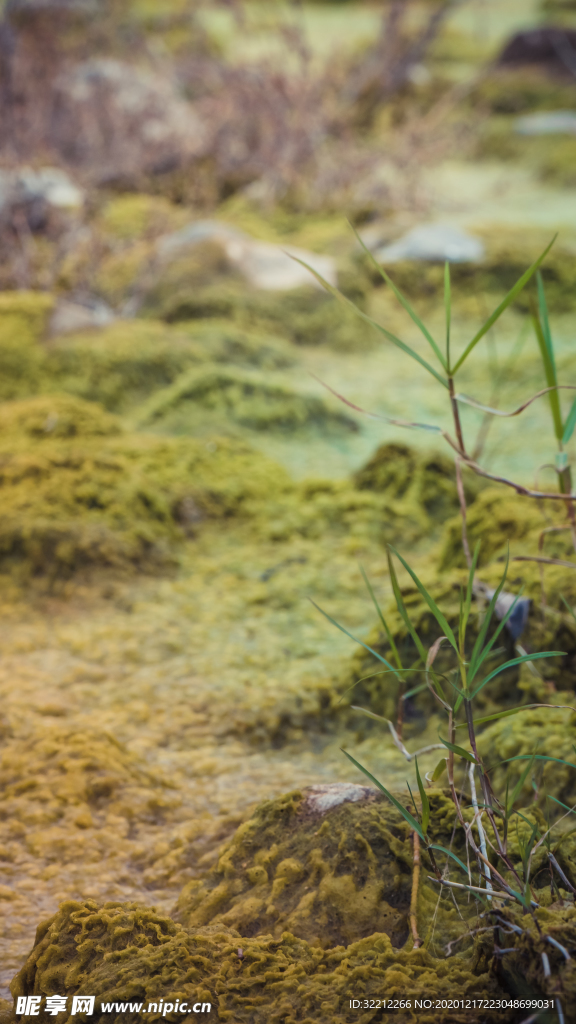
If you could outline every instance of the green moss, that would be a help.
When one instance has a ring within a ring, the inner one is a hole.
[[[12,398],[31,393],[40,386],[44,357],[44,352],[40,342],[45,332],[49,315],[54,303],[53,297],[43,293],[21,291],[0,293],[0,399]]]
[[[36,441],[57,439],[107,437],[121,433],[122,429],[119,421],[94,403],[88,403],[74,397],[65,395],[54,395],[7,403],[0,407],[0,445],[5,446],[7,441],[21,437],[25,437]]]
[[[500,69],[481,79],[470,95],[471,102],[495,114],[515,115],[537,110],[572,109],[576,96],[576,85],[569,79],[563,81],[537,69],[522,68],[520,69]]]
[[[509,544],[512,555],[526,553],[528,539],[537,541],[540,534],[547,524],[544,514],[534,500],[516,495],[510,488],[488,487],[478,498],[467,514],[467,532],[472,549],[480,541],[479,565],[486,565],[499,555],[503,554]],[[439,563],[441,571],[465,564],[462,546],[462,530],[460,517],[454,517],[447,525]]]
[[[343,803],[322,816],[312,810],[297,791],[260,806],[250,820],[240,827],[222,854],[216,868],[202,881],[193,880],[184,889],[177,904],[176,919],[189,927],[216,926],[236,929],[241,935],[269,934],[278,939],[286,931],[324,949],[358,940],[376,932],[388,934],[393,946],[403,946],[408,938],[408,911],[410,903],[412,858],[408,830],[402,817],[386,801],[375,797],[355,803]],[[431,794],[431,803],[440,812],[433,820],[444,823],[444,811],[450,809],[447,836],[454,823],[454,806],[439,790]]]
[[[207,365],[187,372],[170,387],[154,396],[142,416],[142,423],[162,424],[173,432],[180,432],[186,429],[190,416],[198,418],[198,411],[206,409],[227,419],[256,430],[270,430],[293,431],[312,427],[326,431],[347,432],[358,430],[357,422],[343,412],[333,410],[325,400],[312,395],[298,394],[281,383],[272,382],[270,375],[251,370]]]
[[[414,502],[431,520],[443,523],[447,516],[454,514],[459,507],[456,486],[453,460],[439,452],[420,453],[403,444],[391,443],[380,447],[366,464],[353,476],[358,489],[387,494],[392,499],[404,498],[407,507]],[[473,502],[483,486],[478,477],[465,472],[465,491],[467,503]]]
[[[186,219],[187,212],[162,197],[143,194],[128,194],[114,197],[108,201],[100,213],[97,225],[108,235],[125,242],[178,229]]]
[[[112,411],[125,411],[142,402],[154,392],[175,382],[184,371],[207,362],[240,363],[269,370],[288,367],[294,358],[286,341],[267,334],[248,332],[227,321],[198,321],[172,328],[163,323],[149,320],[118,321],[98,334],[69,336],[52,343],[46,356],[45,373],[51,385],[89,400],[98,401]]]
[[[119,426],[100,407],[56,396],[17,403],[3,413],[6,432],[0,435],[0,564],[23,575],[47,573],[53,576],[67,574],[87,565],[147,567],[172,558],[175,544],[203,518],[221,518],[248,513],[250,502],[264,499],[272,486],[280,492],[290,483],[281,469],[240,442],[216,439],[208,442],[179,441],[130,436],[114,436]],[[42,437],[42,446],[30,451],[30,437]]]
[[[169,264],[148,294],[145,307],[150,315],[172,322],[207,317],[229,318],[249,330],[257,328],[279,334],[300,345],[328,345],[342,351],[362,350],[374,344],[375,332],[350,310],[326,293],[313,287],[296,289],[288,292],[268,292],[251,289],[238,275],[230,270],[221,247],[215,243],[206,243],[195,247],[192,253]],[[365,282],[362,274],[350,271],[341,278],[342,289],[363,307],[366,301]]]
[[[576,183],[576,138],[560,138],[548,144],[540,164],[540,174],[544,180],[566,188],[573,188]]]
[[[478,264],[465,263],[452,265],[452,279],[455,294],[463,299],[483,293],[503,297],[550,243],[550,233],[537,228],[508,229],[503,233],[501,227],[481,225],[474,232],[484,239],[487,256]],[[576,254],[568,241],[556,242],[541,269],[549,305],[556,313],[573,309],[576,295]],[[394,281],[401,290],[414,299],[428,298],[437,301],[442,295],[444,271],[440,263],[428,264],[415,261],[404,261],[394,264],[390,272]],[[513,306],[525,313],[528,309],[535,285],[531,284],[521,293]]]
[[[525,760],[508,765],[499,763],[517,756],[536,754],[564,760],[573,765],[576,761],[574,754],[574,727],[576,723],[576,714],[568,709],[560,711],[545,708],[525,711],[488,726],[479,738],[479,749],[487,764],[496,766],[491,772],[491,779],[497,793],[505,790],[508,775],[511,789],[526,766]],[[527,781],[521,798],[527,803],[536,799],[543,810],[547,812],[546,795],[555,797],[572,807],[576,802],[576,769],[552,762],[546,763],[535,764],[535,769]],[[572,878],[576,878],[575,846],[561,844],[559,851],[564,867]],[[573,693],[554,693],[549,690],[543,696],[547,703],[560,704],[574,704]],[[538,790],[535,795],[531,782],[532,774],[538,780]]]
[[[174,1011],[175,1002],[210,1003],[219,1020],[237,1024],[346,1024],[350,1019],[349,999],[416,998],[499,998],[503,993],[483,954],[438,961],[424,949],[394,951],[387,934],[376,934],[345,947],[340,946],[324,951],[286,932],[280,937],[243,937],[233,930],[215,927],[189,932],[154,910],[135,904],[108,903],[101,907],[89,900],[82,902],[66,901],[55,916],[40,925],[34,949],[12,984],[12,995],[93,993],[96,997],[95,1021],[111,1020],[118,1023],[128,1020],[128,1012],[104,1015],[99,1007],[103,1002],[131,1000],[149,1004],[165,1000],[164,1010],[149,1010],[146,1019],[176,1021],[182,1017]],[[511,1024],[513,1010],[455,1011],[451,1017],[452,1024]],[[433,1024],[437,1019],[436,1011],[404,1010],[396,1018],[403,1024]],[[65,1017],[65,1024],[76,1018]]]

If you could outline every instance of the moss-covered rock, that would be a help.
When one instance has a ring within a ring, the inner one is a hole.
[[[411,890],[411,854],[406,825],[399,814],[373,797],[354,803],[344,802],[325,815],[312,811],[303,794],[297,792],[259,806],[253,818],[240,827],[212,873],[205,881],[193,881],[185,887],[177,904],[176,918],[188,926],[199,927],[208,924],[235,928],[241,935],[270,934],[279,939],[286,930],[320,948],[349,944],[375,932],[386,932],[395,946],[402,946],[408,937],[408,914]]]
[[[322,950],[286,932],[276,939],[269,936],[243,937],[233,930],[215,926],[190,932],[154,910],[135,904],[106,903],[103,907],[91,900],[64,902],[58,913],[39,927],[35,947],[12,984],[13,996],[91,993],[96,996],[94,1021],[120,1022],[129,1018],[130,1010],[105,1013],[101,1004],[119,1001],[144,1004],[148,1020],[181,1020],[175,1005],[205,1003],[204,1015],[234,1024],[347,1024],[350,1020],[372,1020],[371,1010],[359,1017],[349,1001],[393,999],[405,1001],[394,1017],[402,1024],[433,1024],[437,1019],[437,1011],[414,1008],[414,999],[502,998],[505,992],[489,969],[488,958],[483,954],[438,961],[424,949],[394,951],[387,934],[376,934],[347,946]],[[511,1024],[514,1010],[456,1010],[450,1011],[452,1024]],[[76,1018],[62,1017],[66,1024]]]
[[[122,566],[146,566],[173,559],[174,546],[204,518],[223,518],[250,513],[250,503],[265,500],[271,486],[279,493],[290,487],[290,480],[282,469],[241,442],[224,439],[194,442],[121,435],[116,420],[95,404],[55,396],[28,400],[5,408],[0,425],[0,492],[2,496],[0,522],[0,564],[25,575],[41,573],[66,574],[87,565]],[[30,439],[43,438],[31,451]]]
[[[54,303],[53,298],[45,293],[21,291],[0,293],[0,399],[9,399],[32,393],[41,387],[44,358],[43,348],[40,343],[47,327],[48,318]]]
[[[292,390],[279,381],[275,382],[269,375],[252,370],[206,364],[200,368],[186,372],[169,388],[155,395],[142,415],[142,423],[162,424],[173,432],[185,431],[190,414],[206,409],[220,414],[224,418],[256,430],[294,431],[311,427],[326,431],[358,431],[357,422],[339,409],[333,410],[325,399]]]
[[[144,309],[150,315],[171,322],[210,317],[227,318],[250,330],[257,328],[274,332],[300,345],[327,345],[343,351],[363,350],[373,346],[376,333],[354,313],[328,294],[314,287],[306,287],[284,292],[260,291],[249,287],[236,271],[231,270],[221,246],[211,241],[196,246],[187,256],[176,259],[167,266],[147,292]],[[366,281],[361,272],[341,275],[340,286],[347,295],[363,307],[366,302]]]
[[[171,327],[161,322],[149,320],[120,321],[96,334],[71,336],[52,342],[48,349],[45,364],[45,387],[57,387],[86,399],[99,402],[112,411],[125,411],[142,402],[154,392],[173,384],[186,370],[208,363],[221,363],[254,366],[269,370],[284,368],[292,364],[293,355],[287,342],[272,335],[245,331],[229,321],[203,320]]]
[[[449,457],[439,452],[420,453],[406,445],[398,443],[389,443],[380,447],[370,459],[354,476],[356,486],[363,490],[384,493],[393,499],[402,498],[408,505],[414,502],[433,521],[444,522],[447,516],[454,514],[459,506],[456,485],[454,463]],[[483,481],[470,473],[465,473],[465,494],[468,505],[473,502],[483,486]]]

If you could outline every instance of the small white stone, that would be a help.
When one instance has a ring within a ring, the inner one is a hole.
[[[343,783],[321,784],[312,785],[306,789],[306,805],[308,809],[323,815],[333,808],[345,802],[356,802],[363,801],[375,793],[370,787],[344,782]]]

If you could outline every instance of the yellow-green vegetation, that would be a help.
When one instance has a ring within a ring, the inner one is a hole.
[[[153,237],[171,230],[175,230],[183,224],[188,215],[186,210],[170,202],[165,197],[142,194],[128,194],[111,198],[100,211],[97,223],[104,233],[122,242],[128,242],[148,237]]]
[[[195,366],[217,363],[257,366],[268,371],[289,367],[294,357],[287,342],[272,335],[245,331],[229,321],[202,320],[171,327],[153,320],[128,320],[118,322],[96,334],[72,336],[51,343],[45,359],[45,388],[58,388],[92,401],[98,401],[112,411],[129,411],[156,391],[174,383],[184,372]]]
[[[43,359],[43,352],[40,342],[46,328],[49,315],[54,303],[53,297],[44,293],[23,291],[5,292],[0,294],[0,399],[13,398],[32,393],[41,386]]]
[[[298,345],[327,345],[343,351],[361,351],[374,345],[374,331],[358,319],[351,310],[345,310],[328,295],[314,287],[305,287],[286,292],[266,292],[250,288],[228,264],[221,246],[214,242],[206,242],[195,246],[192,252],[176,259],[156,274],[154,283],[147,291],[144,308],[149,315],[171,322],[209,317],[227,318],[249,330],[259,329],[282,335]],[[342,276],[341,284],[344,291],[360,305],[365,305],[368,287],[365,274],[348,269]]]
[[[405,444],[391,443],[380,447],[366,464],[354,474],[354,480],[358,489],[386,493],[391,499],[403,499],[407,505],[412,503],[421,508],[435,522],[444,523],[447,516],[455,512],[458,507],[458,501],[454,480],[454,463],[448,456],[440,452],[417,452]],[[483,488],[483,480],[466,471],[465,478],[465,495],[467,504],[471,504]]]
[[[240,515],[247,502],[264,499],[272,486],[279,492],[290,485],[285,472],[241,442],[225,439],[197,442],[119,434],[119,425],[99,406],[68,397],[52,396],[9,405],[3,412],[0,446],[2,503],[0,552],[3,565],[27,573],[66,573],[90,564],[117,566],[132,564],[143,566],[169,558],[174,544],[204,518]],[[40,449],[30,450],[30,436],[45,438]]]
[[[172,433],[185,432],[191,418],[198,420],[204,409],[221,417],[256,430],[270,430],[293,431],[314,427],[330,432],[356,431],[358,427],[356,421],[339,409],[333,410],[325,399],[312,395],[298,394],[286,387],[279,378],[274,379],[273,375],[252,370],[207,364],[184,374],[170,387],[154,395],[147,407],[142,412],[142,423],[161,424]]]
[[[561,109],[572,109],[576,96],[576,84],[569,76],[564,79],[549,75],[545,71],[525,67],[520,69],[501,69],[481,78],[470,95],[472,103],[486,109],[493,114],[520,114],[531,111]]]
[[[177,1002],[210,1003],[221,1021],[261,1024],[268,1022],[342,1024],[349,1020],[349,1001],[354,998],[381,999],[384,990],[390,999],[443,998],[497,998],[504,993],[482,953],[469,959],[435,960],[425,949],[394,951],[387,934],[376,934],[347,946],[323,950],[287,933],[277,940],[269,936],[241,937],[236,931],[223,928],[189,931],[157,912],[137,904],[108,903],[101,907],[93,901],[66,901],[58,913],[40,927],[35,948],[13,984],[13,994],[51,994],[56,983],[65,994],[89,992],[96,994],[96,1003],[125,1000],[157,1005],[147,1013],[147,1020],[179,1020],[174,1008]],[[454,1024],[512,1022],[512,1011],[455,1011],[451,1017]],[[396,1018],[404,1024],[432,1024],[438,1015],[432,1011],[402,1010]],[[123,1015],[106,1017],[119,1023]]]
[[[403,946],[408,938],[408,912],[410,907],[412,856],[408,829],[397,811],[375,795],[355,803],[342,803],[324,815],[312,810],[301,792],[294,792],[258,807],[253,817],[240,827],[222,854],[215,869],[202,880],[193,880],[182,889],[174,917],[191,929],[211,925],[234,929],[241,935],[267,934],[279,939],[285,931],[323,949],[351,944],[376,932],[387,934],[395,948]],[[452,802],[440,791],[431,792],[437,838],[448,838],[456,818]],[[443,908],[436,924],[436,940],[441,946],[454,923],[451,913]],[[420,895],[427,908],[434,903],[434,893],[427,884]]]
[[[553,237],[552,233],[538,228],[512,228],[503,233],[497,226],[483,225],[474,231],[486,244],[486,257],[479,264],[465,263],[451,265],[451,274],[455,295],[464,300],[469,296],[488,295],[491,305],[495,298],[510,290],[523,274],[529,264],[535,261]],[[556,313],[573,309],[576,295],[576,258],[570,235],[566,234],[558,239],[548,255],[542,269],[542,273],[550,306]],[[395,284],[413,300],[425,298],[441,300],[444,284],[444,269],[441,263],[402,261],[389,268]],[[526,289],[516,297],[514,307],[524,312],[528,311],[531,289]]]

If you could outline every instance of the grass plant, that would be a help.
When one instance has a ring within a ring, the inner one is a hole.
[[[496,606],[506,580],[509,562],[487,608],[478,611],[480,621],[470,640],[468,628],[474,615],[472,603],[479,548],[477,544],[460,601],[460,617],[454,630],[430,593],[396,548],[388,547],[389,570],[397,608],[418,650],[418,662],[404,667],[368,578],[363,574],[379,618],[390,643],[392,662],[371,650],[383,666],[381,673],[393,676],[400,688],[399,703],[427,688],[446,718],[446,735],[439,734],[439,743],[410,753],[401,740],[401,711],[396,725],[362,706],[354,710],[387,724],[398,748],[415,767],[415,791],[408,786],[411,803],[392,793],[346,749],[343,753],[397,809],[412,830],[414,857],[413,892],[410,914],[411,931],[415,947],[422,945],[418,927],[418,889],[422,865],[427,862],[433,874],[428,878],[457,899],[477,900],[479,914],[493,931],[495,958],[518,952],[509,936],[523,936],[522,918],[529,914],[546,944],[559,947],[556,939],[542,927],[536,915],[541,905],[541,876],[543,871],[556,898],[562,899],[561,888],[575,896],[576,891],[554,854],[566,833],[557,829],[574,810],[552,797],[547,798],[550,812],[559,805],[563,813],[543,829],[540,818],[522,802],[523,792],[537,769],[549,761],[576,770],[576,763],[534,752],[509,758],[507,764],[522,762],[519,777],[507,781],[505,792],[497,794],[492,786],[491,771],[499,765],[487,766],[478,751],[477,730],[481,725],[537,708],[556,708],[560,705],[532,704],[517,706],[483,717],[475,717],[475,702],[479,693],[503,672],[517,665],[564,655],[559,651],[524,653],[493,666],[490,662],[521,595],[512,603],[503,617],[497,622]],[[414,582],[442,632],[427,651],[410,619],[400,588],[394,559],[398,560]],[[429,790],[446,774],[455,814],[453,841],[449,846],[433,841]],[[434,769],[423,777],[417,759],[435,748],[444,752]],[[442,674],[433,667],[441,645],[451,648],[453,666]],[[425,681],[403,693],[406,678],[423,675]],[[548,954],[541,952],[544,977],[551,975]],[[565,1018],[561,999],[556,998],[557,1019],[564,1024]],[[326,615],[334,625],[348,633],[346,629]],[[568,951],[561,947],[566,960],[571,959]],[[473,875],[472,863],[476,863],[477,877]],[[458,729],[467,737],[459,739]]]

